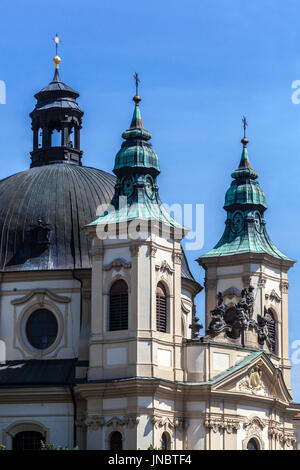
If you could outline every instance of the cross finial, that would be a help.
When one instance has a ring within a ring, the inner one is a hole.
[[[54,43],[55,41],[56,55],[58,55],[58,46],[61,41],[57,34],[57,32],[55,36],[53,39]]]
[[[243,147],[245,148],[247,147],[248,139],[246,137],[246,128],[248,125],[248,124],[247,120],[245,116],[243,116],[242,119],[243,126],[244,132],[244,136],[242,140],[240,141],[243,143]]]
[[[247,120],[245,116],[243,116],[242,120],[244,131],[244,138],[246,138],[246,128],[248,125],[248,124]]]
[[[55,43],[56,53],[56,54],[53,60],[54,61],[56,70],[58,70],[59,66],[60,61],[61,63],[61,59],[58,55],[58,46],[61,41],[57,34],[57,32],[55,36],[53,39]]]
[[[140,82],[140,80],[137,72],[135,72],[134,77],[136,88],[136,94],[133,99],[133,100],[136,104],[137,106],[141,100],[140,96],[138,94],[138,85]]]

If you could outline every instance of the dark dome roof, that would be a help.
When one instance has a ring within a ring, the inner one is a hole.
[[[115,176],[95,168],[69,164],[59,163],[29,169],[6,178],[0,181],[0,270],[5,271],[49,270],[64,269],[82,269],[91,267],[90,250],[92,244],[81,228],[96,218],[96,210],[99,205],[109,203],[114,193]],[[194,281],[186,260],[185,255],[182,260],[182,277]]]
[[[81,229],[86,224],[95,219],[97,207],[110,201],[114,193],[115,176],[94,168],[68,164],[53,164],[29,169],[11,176],[0,181],[0,269],[7,271],[33,270],[78,269],[91,267],[90,252],[90,241]]]

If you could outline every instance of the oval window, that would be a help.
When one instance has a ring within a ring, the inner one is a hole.
[[[26,324],[26,335],[29,342],[34,348],[42,350],[46,349],[52,345],[56,339],[58,331],[58,325],[57,320],[54,314],[50,311],[46,309],[40,309],[33,312],[30,316]]]

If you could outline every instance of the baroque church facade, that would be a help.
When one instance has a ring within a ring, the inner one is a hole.
[[[160,200],[157,181],[160,171],[158,158],[150,142],[152,136],[143,126],[140,109],[141,98],[136,93],[131,124],[122,135],[124,141],[115,158],[113,175],[97,169],[83,166],[80,139],[83,112],[77,103],[78,93],[61,81],[58,69],[61,58],[55,56],[55,76],[50,84],[35,95],[37,102],[31,114],[33,138],[30,168],[0,181],[0,267],[1,273],[0,314],[0,442],[8,449],[39,449],[41,441],[70,448],[125,450],[154,448],[176,450],[262,449],[275,450],[294,450],[297,446],[297,422],[294,418],[300,407],[292,401],[288,347],[288,272],[295,262],[276,248],[267,234],[264,213],[267,207],[264,194],[249,161],[246,135],[242,140],[242,156],[225,197],[226,220],[224,233],[217,245],[197,260],[205,271],[205,331],[201,337],[194,299],[204,288],[193,278],[181,243],[188,231],[168,214]]]

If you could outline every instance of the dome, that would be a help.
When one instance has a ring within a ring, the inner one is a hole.
[[[58,163],[29,169],[6,178],[0,181],[0,269],[5,271],[75,269],[91,268],[90,252],[91,242],[81,229],[85,225],[95,218],[98,205],[109,203],[114,193],[115,176],[94,168],[75,165]]]
[[[134,171],[138,169],[142,172],[143,168],[146,173],[150,169],[154,175],[160,174],[160,170],[158,161],[158,157],[149,141],[152,138],[151,133],[146,130],[143,125],[138,101],[135,106],[130,128],[123,133],[122,136],[125,141],[122,144],[121,148],[115,158],[114,173],[119,176],[126,172],[127,173],[130,169]]]
[[[256,205],[261,206],[262,210],[265,210],[267,207],[263,190],[259,186],[258,182],[251,179],[249,179],[242,181],[233,181],[230,186],[226,193],[225,200],[224,208],[238,205],[242,206],[249,205]]]

